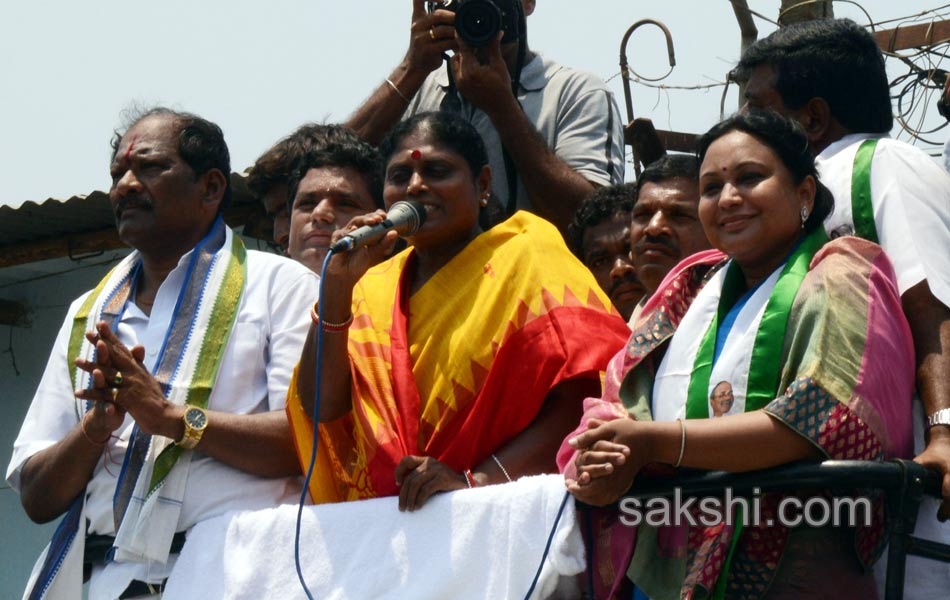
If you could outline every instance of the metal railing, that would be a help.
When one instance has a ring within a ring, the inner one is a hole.
[[[752,495],[754,490],[762,492],[785,492],[815,489],[835,490],[876,489],[884,493],[886,505],[886,529],[888,562],[885,589],[885,600],[901,600],[903,596],[906,555],[913,555],[950,563],[950,545],[925,540],[912,536],[916,522],[919,505],[925,494],[940,498],[941,479],[938,474],[912,461],[899,459],[885,462],[859,461],[827,461],[820,463],[798,463],[765,470],[737,473],[689,471],[676,477],[640,477],[624,497],[642,499],[673,496],[677,488],[683,498],[719,495],[728,487],[735,497]]]

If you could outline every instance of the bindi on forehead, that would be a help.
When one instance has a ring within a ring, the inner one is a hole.
[[[422,152],[418,149],[414,149],[410,151],[410,156],[412,160],[417,161],[421,159],[422,157]]]
[[[133,152],[138,141],[138,136],[133,136],[130,142],[124,155],[124,159],[128,160]]]

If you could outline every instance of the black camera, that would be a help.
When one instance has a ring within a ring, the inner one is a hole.
[[[504,31],[503,43],[515,42],[520,36],[520,0],[443,0],[439,2],[430,2],[430,11],[437,9],[445,9],[456,13],[455,28],[460,38],[468,45],[474,47],[483,47],[489,45],[496,37],[499,31]]]

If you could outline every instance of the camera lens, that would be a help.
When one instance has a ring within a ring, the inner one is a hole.
[[[461,38],[469,45],[475,47],[485,46],[492,42],[502,28],[502,12],[491,0],[469,0],[466,2],[462,2],[458,8],[456,14],[455,26]]]

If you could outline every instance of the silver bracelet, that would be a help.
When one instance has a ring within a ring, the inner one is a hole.
[[[927,427],[928,429],[938,425],[950,425],[950,408],[943,408],[927,416]]]
[[[672,466],[676,468],[680,467],[684,456],[685,451],[686,435],[685,422],[681,419],[676,419],[680,425],[681,429],[681,444],[680,448],[679,455],[676,461]]]
[[[495,454],[492,454],[491,457],[500,469],[508,482],[511,482],[512,480],[507,471],[498,458]]]
[[[410,100],[401,92],[393,81],[389,77],[385,81],[400,98],[408,105],[410,104]]]

